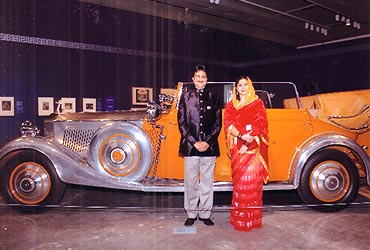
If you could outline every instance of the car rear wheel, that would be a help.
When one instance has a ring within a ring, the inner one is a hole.
[[[33,151],[28,150],[26,151],[21,151],[13,152],[5,158],[5,164],[2,173],[2,194],[4,201],[17,211],[24,212],[34,212],[41,211],[49,207],[48,205],[57,205],[63,196],[65,189],[65,185],[58,177],[50,161],[43,154]]]
[[[347,207],[350,203],[354,201],[358,193],[359,187],[359,175],[356,167],[353,161],[343,152],[335,149],[331,149],[321,149],[308,159],[304,167],[301,177],[298,192],[301,198],[310,208],[321,211],[327,212],[338,211]]]

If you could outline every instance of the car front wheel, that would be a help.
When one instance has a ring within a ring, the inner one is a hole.
[[[47,205],[55,205],[59,203],[64,193],[65,185],[58,177],[50,161],[46,157],[39,153],[34,151],[19,151],[11,153],[6,159],[6,162],[2,172],[2,194],[4,201],[16,210],[23,212],[40,211],[48,207]]]
[[[327,212],[338,211],[346,207],[355,200],[359,189],[359,175],[356,167],[354,163],[348,155],[341,151],[334,149],[326,148],[328,149],[321,149],[309,158],[304,167],[300,180],[298,191],[301,198],[310,208],[321,211]]]

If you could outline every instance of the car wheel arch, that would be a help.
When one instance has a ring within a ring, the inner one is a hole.
[[[350,138],[346,136],[340,134],[332,133],[324,133],[310,138],[304,142],[297,148],[294,156],[291,162],[289,171],[288,178],[295,188],[298,188],[300,178],[302,174],[306,161],[311,157],[318,151],[322,149],[329,148],[334,148],[344,152],[349,150],[355,157],[358,163],[366,169],[368,178],[368,183],[370,186],[370,177],[369,179],[370,165],[369,158],[363,148]]]

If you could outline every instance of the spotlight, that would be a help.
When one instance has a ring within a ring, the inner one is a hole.
[[[317,26],[316,28],[316,32],[320,32],[320,27]]]
[[[346,21],[346,17],[344,16],[342,16],[341,19],[342,22],[345,22]]]
[[[351,25],[350,20],[348,17],[346,20],[346,26],[350,26]]]
[[[309,29],[309,23],[306,22],[305,25],[305,29]]]
[[[335,21],[339,22],[340,20],[340,16],[341,15],[337,14],[335,16]]]
[[[314,25],[312,24],[310,24],[310,30],[313,31],[314,29]]]

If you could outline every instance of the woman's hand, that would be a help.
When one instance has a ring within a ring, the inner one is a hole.
[[[245,153],[248,149],[248,147],[247,146],[243,144],[240,148],[239,151],[240,154],[245,154]]]
[[[249,134],[253,131],[251,131],[247,132],[248,133],[242,135],[241,138],[241,139],[249,144],[250,143],[254,140],[254,136],[252,136]]]

